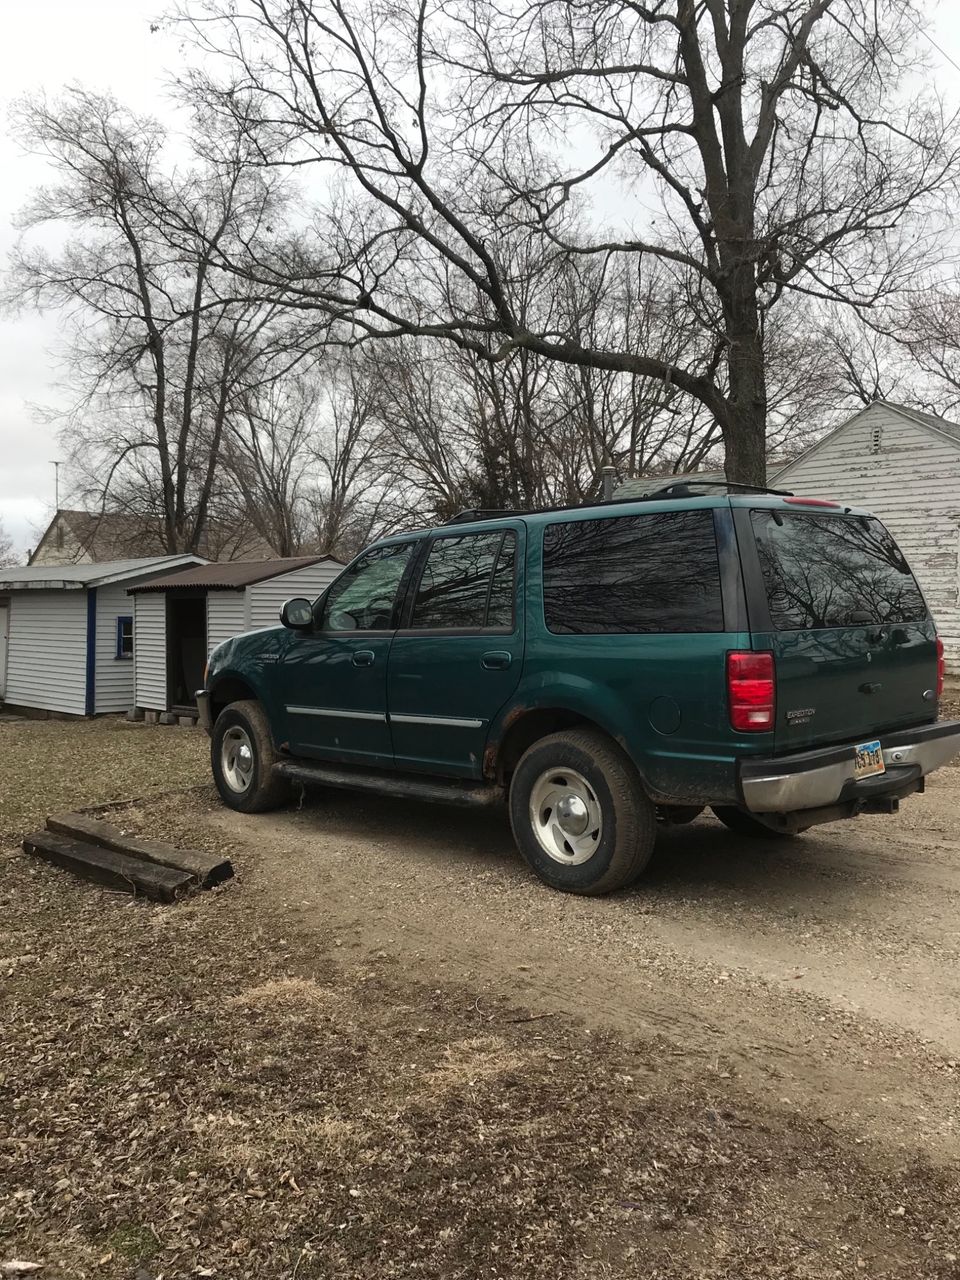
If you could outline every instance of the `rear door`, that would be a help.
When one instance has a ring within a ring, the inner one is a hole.
[[[918,584],[890,533],[873,517],[792,510],[777,506],[738,513],[742,555],[759,571],[754,602],[754,649],[772,649],[776,658],[777,688],[776,750],[797,750],[829,742],[871,740],[890,730],[936,719],[936,631]]]
[[[524,528],[519,521],[514,527],[437,533],[429,541],[419,577],[405,607],[405,616],[390,649],[388,673],[388,706],[395,766],[467,777],[481,776],[483,749],[490,723],[519,684],[523,654],[523,612],[516,603],[521,598]]]

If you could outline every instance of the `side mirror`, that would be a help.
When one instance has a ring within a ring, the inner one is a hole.
[[[314,618],[312,602],[304,598],[294,598],[285,602],[280,611],[280,620],[283,626],[292,630],[303,630],[312,627]]]

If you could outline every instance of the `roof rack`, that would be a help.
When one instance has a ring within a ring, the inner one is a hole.
[[[580,503],[530,509],[469,509],[462,511],[445,521],[446,526],[472,522],[600,507],[630,504],[674,498],[693,498],[704,495],[696,490],[705,488],[718,489],[733,493],[740,492],[785,497],[794,497],[790,491],[725,481],[701,481],[686,479],[663,487],[645,494],[603,500],[597,499]]]
[[[728,481],[700,481],[693,478],[687,478],[635,498],[632,501],[651,500],[669,497],[694,497],[699,496],[692,487],[705,488],[716,488],[731,492],[739,492],[787,497],[795,496],[792,492],[783,490]]]
[[[478,521],[528,514],[531,512],[504,508],[502,509],[467,509],[458,513],[444,522],[446,526]]]

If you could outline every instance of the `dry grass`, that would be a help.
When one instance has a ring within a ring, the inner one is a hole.
[[[130,723],[121,718],[105,717],[89,721],[30,721],[0,724],[0,839],[16,839],[42,824],[48,814],[79,806],[116,801],[209,782],[208,739],[201,731]]]

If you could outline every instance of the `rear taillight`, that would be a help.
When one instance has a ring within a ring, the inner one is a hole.
[[[944,645],[942,639],[938,636],[936,641],[937,663],[937,698],[940,699],[943,693],[945,678],[945,666]]]
[[[735,651],[727,654],[727,684],[730,724],[735,730],[749,732],[769,731],[775,727],[775,678],[774,655],[770,652]]]

